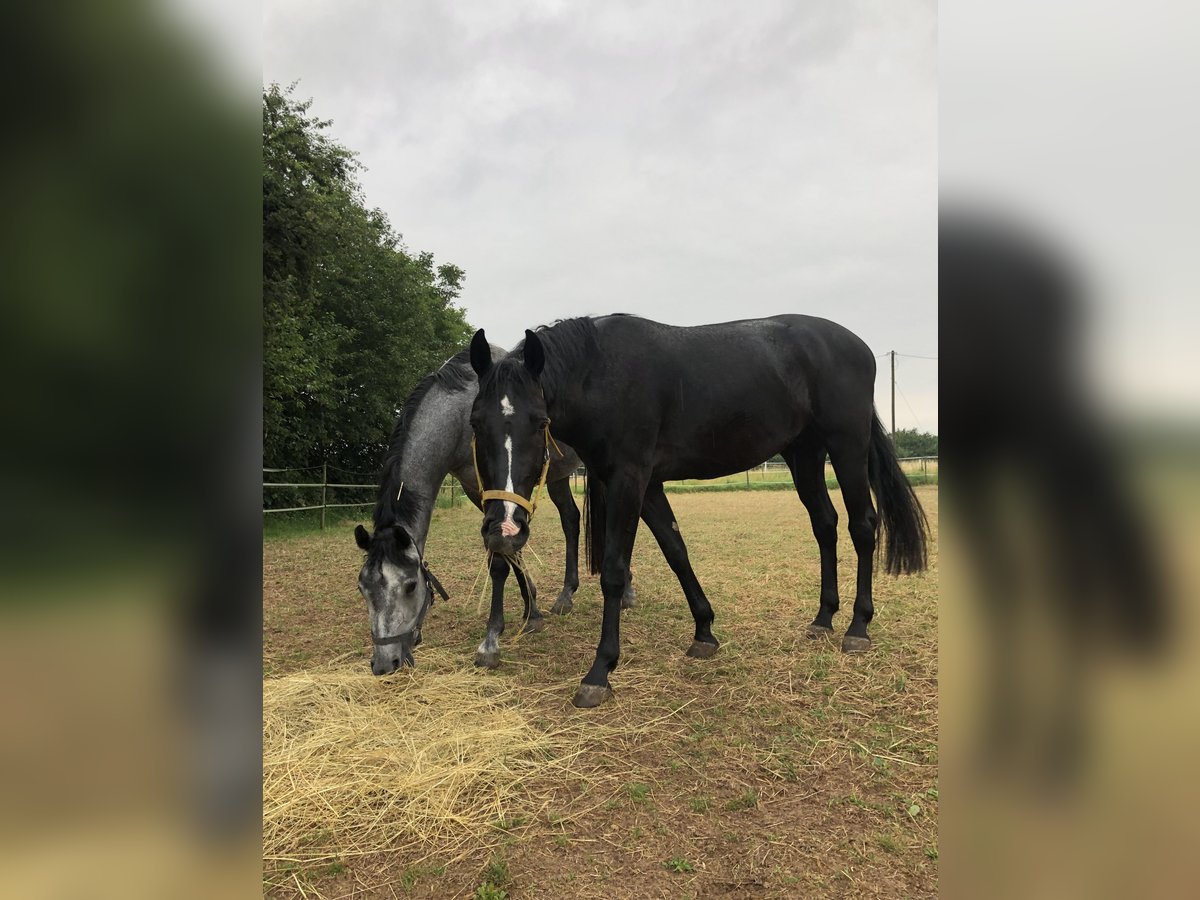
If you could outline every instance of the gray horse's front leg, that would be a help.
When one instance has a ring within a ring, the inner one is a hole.
[[[629,609],[637,606],[637,596],[632,584],[633,577],[631,569],[626,576],[626,581],[623,593],[621,599],[621,609]]]
[[[527,577],[525,573],[518,568],[514,567],[514,573],[524,601],[524,620],[522,624],[522,632],[534,632],[541,631],[545,626],[545,620],[536,603],[536,589],[531,579]]]
[[[569,477],[548,483],[547,488],[550,497],[558,509],[565,542],[565,568],[563,588],[550,609],[551,613],[558,615],[566,615],[573,607],[573,597],[579,585],[578,562],[580,528],[581,518],[576,502],[570,488]]]

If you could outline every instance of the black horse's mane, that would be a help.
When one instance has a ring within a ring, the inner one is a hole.
[[[534,330],[546,349],[546,363],[540,381],[550,394],[556,393],[555,388],[570,379],[572,371],[580,364],[596,358],[599,353],[597,338],[596,317],[577,317],[558,320],[548,325],[540,326]],[[524,340],[510,353],[510,357],[518,357],[523,360]],[[612,316],[627,316],[627,314],[612,314]]]
[[[469,360],[469,347],[458,352],[438,369],[421,380],[404,401],[392,431],[382,469],[379,493],[374,513],[375,530],[401,522],[411,522],[423,500],[429,501],[408,485],[400,492],[401,479],[400,475],[404,454],[406,432],[412,417],[429,391],[437,386],[451,392],[466,390],[476,379]]]

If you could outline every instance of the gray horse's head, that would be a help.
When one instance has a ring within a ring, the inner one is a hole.
[[[373,674],[379,676],[392,673],[402,665],[414,665],[413,650],[421,642],[421,627],[433,598],[431,586],[425,577],[418,548],[407,531],[399,525],[381,527],[372,535],[361,524],[355,528],[356,543],[367,554],[358,579],[359,589],[367,603],[374,646],[371,667]]]

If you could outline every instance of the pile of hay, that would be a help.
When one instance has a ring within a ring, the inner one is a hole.
[[[422,652],[421,669],[377,679],[361,663],[263,680],[263,853],[268,876],[317,863],[404,848],[409,858],[418,848],[447,859],[474,850],[497,836],[492,824],[504,818],[517,792],[532,779],[558,778],[580,753],[580,734],[535,726],[517,705],[513,690],[502,680],[456,666],[437,651]]]

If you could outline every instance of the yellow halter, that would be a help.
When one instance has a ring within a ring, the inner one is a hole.
[[[541,491],[545,484],[550,463],[550,447],[554,447],[560,458],[564,455],[554,440],[550,432],[550,420],[547,419],[544,429],[545,440],[544,461],[539,480],[533,492],[531,499],[527,499],[515,493],[503,490],[485,490],[478,465],[475,436],[471,441],[472,458],[482,503],[491,500],[499,500],[512,502],[526,510],[531,523]]]

